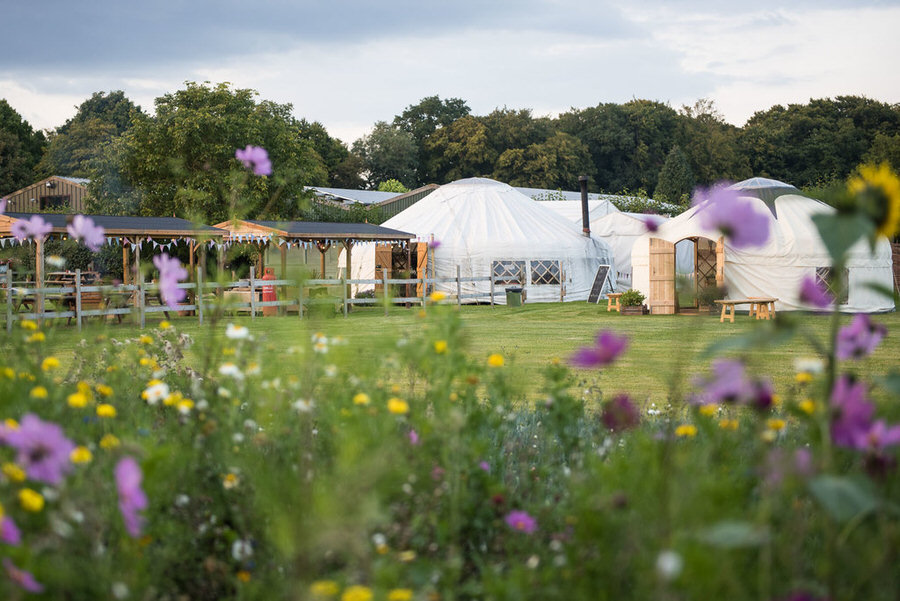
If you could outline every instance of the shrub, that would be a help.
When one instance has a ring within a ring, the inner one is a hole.
[[[619,300],[621,306],[639,306],[643,304],[645,297],[641,292],[635,289],[629,289],[623,293]]]

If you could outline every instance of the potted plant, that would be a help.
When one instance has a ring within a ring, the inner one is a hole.
[[[643,304],[645,297],[640,291],[633,289],[629,289],[623,293],[619,300],[621,314],[626,315],[642,315],[647,313],[647,309]]]

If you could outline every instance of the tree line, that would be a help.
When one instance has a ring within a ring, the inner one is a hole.
[[[184,88],[157,98],[152,116],[128,99],[122,91],[94,93],[64,125],[46,133],[34,130],[5,100],[0,100],[0,197],[52,174],[90,178],[90,211],[115,214],[170,215],[214,221],[237,215],[264,218],[340,219],[339,212],[311,206],[305,186],[400,190],[480,175],[524,187],[576,190],[579,175],[588,175],[591,191],[650,195],[659,200],[684,204],[695,186],[756,176],[775,178],[809,190],[845,178],[862,162],[885,162],[900,168],[900,107],[860,96],[813,99],[805,104],[778,105],[753,115],[741,128],[727,123],[711,101],[704,99],[678,109],[661,102],[639,99],[570,110],[555,117],[535,117],[529,109],[498,108],[486,115],[474,115],[464,99],[430,96],[406,108],[391,120],[375,122],[371,132],[349,145],[331,136],[322,124],[293,117],[293,106],[260,99],[255,91],[223,85],[186,83]],[[271,178],[248,178],[236,163],[233,151],[250,144],[266,147],[277,169]]]

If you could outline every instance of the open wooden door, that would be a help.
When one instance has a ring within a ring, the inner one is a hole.
[[[375,251],[375,268],[374,277],[380,280],[386,276],[391,278],[392,258],[392,246],[389,244],[376,244]],[[375,289],[376,295],[383,293],[383,283],[375,283]],[[386,275],[385,271],[389,272]]]
[[[427,278],[428,244],[423,242],[416,243],[416,270],[417,278],[422,279]],[[423,296],[423,282],[418,282],[416,288],[416,296],[420,297]]]
[[[651,314],[674,314],[676,310],[675,265],[675,244],[661,239],[651,238],[649,250],[649,292],[648,303]]]

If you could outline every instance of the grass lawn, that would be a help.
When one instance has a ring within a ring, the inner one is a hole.
[[[581,303],[527,304],[521,307],[463,306],[461,316],[465,323],[470,352],[476,357],[498,352],[504,355],[529,399],[538,398],[541,368],[554,358],[566,360],[577,347],[590,344],[599,329],[608,329],[629,335],[631,345],[621,361],[601,371],[577,370],[577,386],[586,391],[596,386],[607,394],[622,391],[647,402],[664,403],[672,390],[689,385],[691,375],[704,372],[711,358],[702,354],[709,344],[735,342],[739,337],[773,325],[738,314],[735,324],[719,322],[718,316],[624,316],[606,311],[606,307]],[[286,359],[283,351],[319,330],[331,337],[340,336],[347,340],[346,352],[359,357],[352,360],[377,362],[388,344],[423,327],[429,321],[419,316],[419,309],[393,308],[386,318],[382,309],[357,309],[346,319],[339,317],[312,321],[292,316],[249,319],[246,315],[226,320],[247,325],[258,339],[264,340],[263,371],[271,376],[284,374],[286,364],[297,359]],[[778,391],[792,383],[794,358],[813,356],[812,345],[800,335],[782,344],[740,352],[754,372],[772,375]],[[80,332],[59,322],[49,339],[48,350],[66,362],[82,338],[90,340],[102,331],[112,337],[138,336],[140,329],[128,324],[101,326],[95,323]],[[877,351],[865,361],[848,364],[848,368],[864,375],[879,375],[900,366],[900,336],[889,334]],[[195,317],[183,317],[172,320],[178,330],[191,334],[197,340],[188,361],[195,361],[201,356],[210,325],[199,326]],[[830,326],[830,317],[822,315],[784,315],[823,342]],[[894,333],[900,325],[900,315],[892,313],[873,317]],[[852,316],[842,316],[843,324]]]

